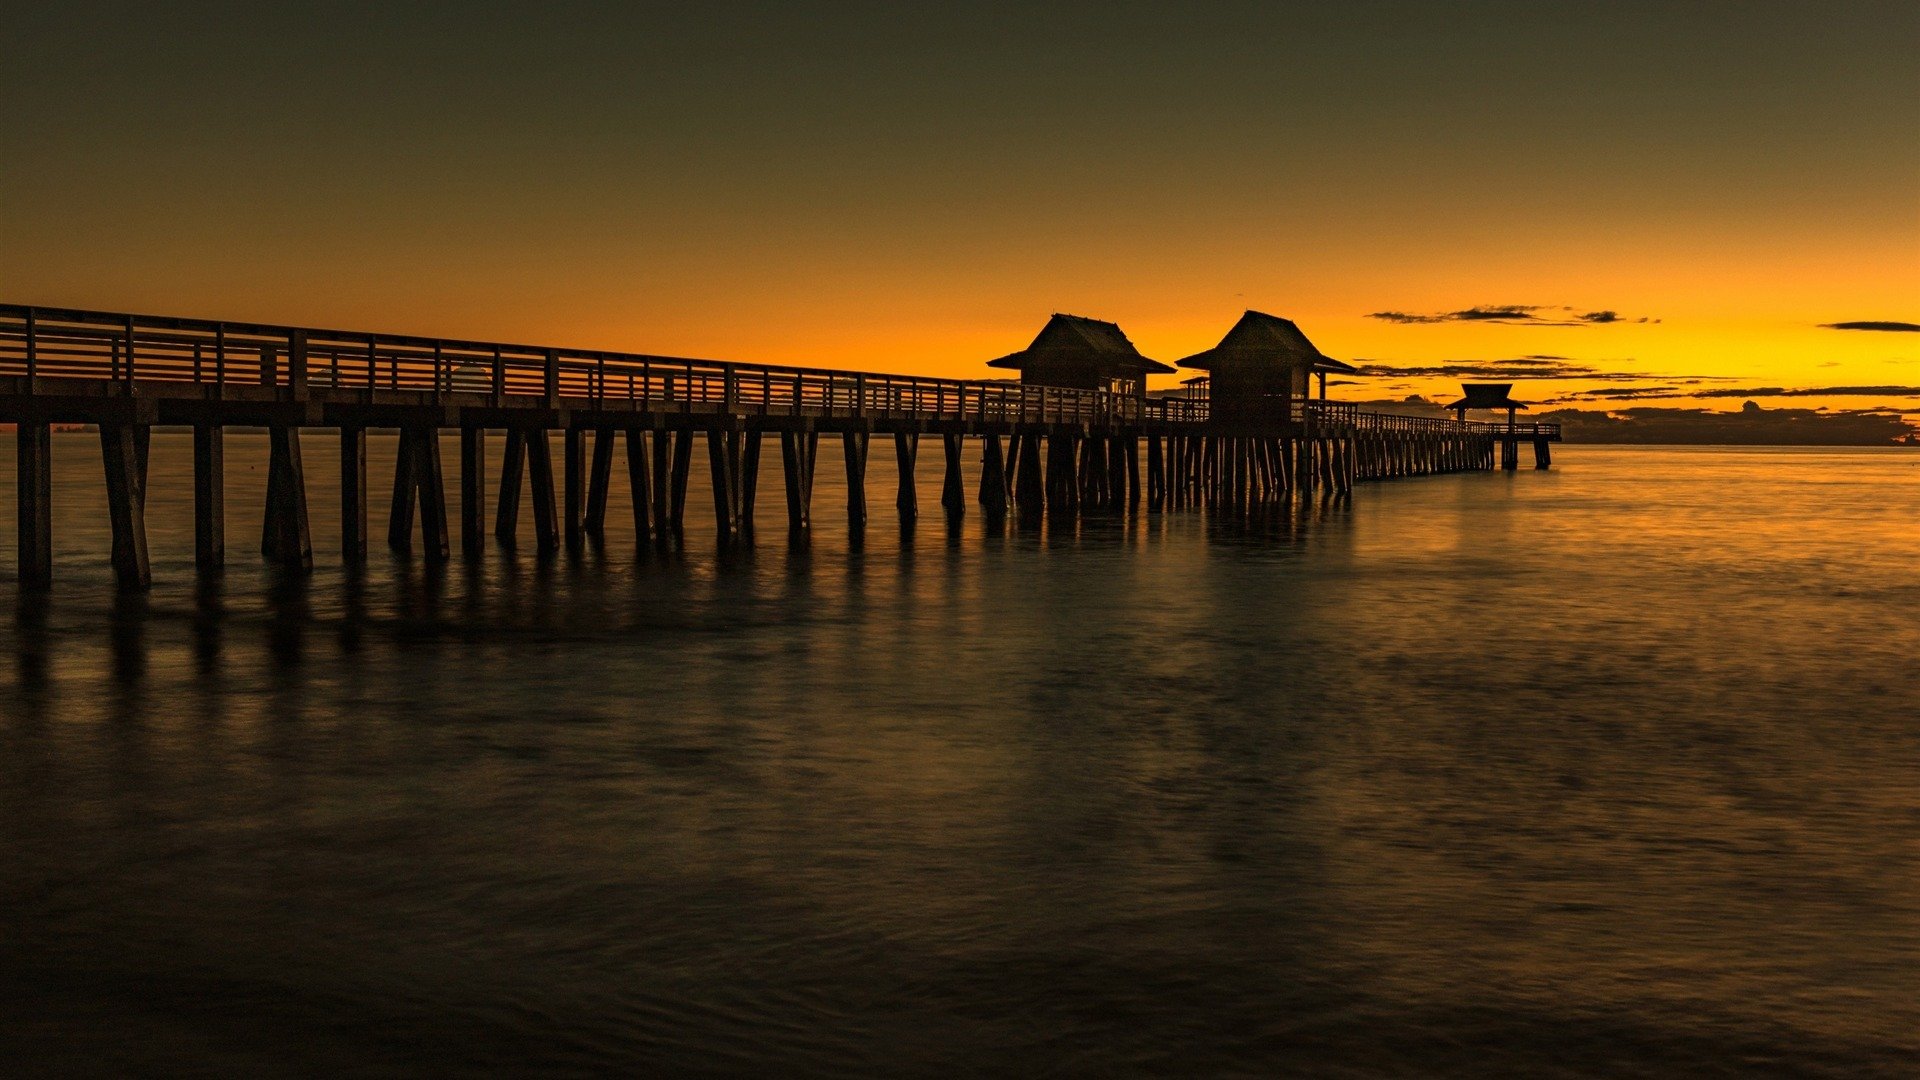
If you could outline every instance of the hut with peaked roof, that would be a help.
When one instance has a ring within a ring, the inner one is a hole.
[[[1513,384],[1484,384],[1462,383],[1463,398],[1444,407],[1456,413],[1457,419],[1464,421],[1469,410],[1506,410],[1507,421],[1510,426],[1514,423],[1516,411],[1529,408],[1527,404],[1513,400],[1510,393]]]
[[[1149,374],[1173,373],[1174,368],[1143,356],[1115,323],[1082,317],[1055,313],[1027,348],[987,362],[990,367],[1019,370],[1022,383],[1067,388],[1105,390],[1145,399],[1145,377]]]
[[[1249,309],[1215,347],[1177,361],[1179,367],[1208,372],[1209,419],[1216,424],[1249,424],[1270,426],[1289,422],[1295,416],[1295,404],[1311,397],[1311,376],[1319,374],[1320,396],[1324,399],[1327,372],[1355,372],[1355,367],[1323,355],[1292,321]]]

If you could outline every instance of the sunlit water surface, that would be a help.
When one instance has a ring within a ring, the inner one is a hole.
[[[697,512],[683,553],[636,555],[626,497],[616,491],[605,549],[542,565],[526,553],[434,570],[378,549],[358,581],[339,568],[334,442],[306,437],[317,569],[307,583],[278,583],[257,558],[265,440],[229,436],[230,569],[210,582],[192,573],[188,440],[156,435],[149,512],[156,586],[144,603],[112,598],[96,439],[57,435],[57,587],[50,600],[0,601],[0,1072],[38,1074],[1424,1075],[1913,1074],[1920,1065],[1920,453],[1562,448],[1555,471],[1430,478],[1363,487],[1348,505],[1240,527],[1185,513],[989,537],[976,508],[953,538],[938,515],[938,444],[922,455],[920,526],[902,538],[892,504],[890,449],[875,441],[871,523],[857,551],[847,537],[837,456],[823,446],[811,548],[788,550],[776,451],[767,454],[755,548],[722,562]],[[392,461],[393,439],[374,438],[374,476]]]

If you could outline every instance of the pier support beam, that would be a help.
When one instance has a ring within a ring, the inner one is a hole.
[[[437,562],[449,559],[450,549],[438,428],[433,426],[408,426],[401,429],[388,536],[390,549],[399,552],[410,552],[416,504],[419,512],[423,553],[429,561]]]
[[[962,466],[962,452],[964,436],[956,434],[947,434],[942,436],[944,463],[941,504],[949,519],[956,521],[964,517],[966,504]]]
[[[486,527],[485,493],[487,484],[485,429],[468,425],[461,430],[461,549],[464,558],[475,559],[484,554]]]
[[[124,591],[143,591],[151,586],[151,576],[144,519],[147,454],[144,445],[151,436],[147,425],[102,423],[100,429],[107,488],[112,545],[111,560],[118,587]]]
[[[1015,482],[1015,504],[1022,518],[1039,517],[1046,505],[1046,482],[1043,476],[1040,446],[1041,434],[1031,430],[1014,437],[1020,441]]]
[[[585,486],[585,430],[568,428],[563,431],[564,511],[564,539],[568,551],[576,553],[584,544]]]
[[[286,569],[304,573],[313,567],[299,428],[293,425],[275,424],[269,429],[270,449],[266,514],[263,526],[262,555]]]
[[[668,499],[668,519],[676,536],[683,532],[684,512],[691,466],[693,430],[682,430],[674,433]]]
[[[902,525],[909,525],[916,521],[918,512],[917,491],[915,475],[919,437],[917,433],[901,432],[894,435],[898,476],[896,506]]]
[[[364,427],[348,426],[340,429],[340,485],[342,552],[345,563],[350,567],[359,567],[365,563],[368,551],[368,506],[366,452],[366,435]]]
[[[18,578],[22,590],[41,590],[50,587],[52,580],[51,455],[50,425],[44,421],[21,421],[16,430]]]
[[[739,433],[714,429],[706,433],[710,464],[718,541],[722,547],[732,544],[738,534],[739,506]]]
[[[495,537],[503,546],[512,547],[516,541],[522,480],[525,467],[527,436],[522,429],[508,428],[505,434],[502,471],[496,513]]]
[[[983,437],[982,470],[977,499],[991,522],[1004,518],[1008,503],[1008,483],[1000,438],[997,434],[989,433]]]
[[[1544,470],[1551,467],[1551,454],[1549,441],[1545,439],[1535,439],[1534,444],[1534,453],[1536,469]]]
[[[606,510],[611,480],[611,470],[616,432],[610,428],[595,428],[588,478],[583,530],[587,538],[597,544],[604,543]]]
[[[196,567],[204,570],[220,568],[224,563],[224,428],[217,423],[199,423],[194,426],[194,506]]]
[[[529,476],[534,514],[537,552],[540,557],[551,556],[559,547],[554,485],[549,441],[545,429],[510,428],[507,432],[496,521],[496,537],[503,545],[511,547],[516,542],[523,471]]]
[[[784,431],[780,434],[789,529],[792,534],[805,533],[810,527],[810,504],[819,436],[815,431]]]
[[[650,475],[647,452],[647,432],[638,428],[628,428],[625,433],[627,460],[636,545],[643,548],[652,537]]]
[[[856,531],[863,529],[867,519],[865,481],[870,435],[863,431],[849,431],[843,433],[843,447],[847,484],[847,508],[850,528]]]
[[[750,542],[755,531],[754,516],[763,433],[755,428],[740,432],[738,525],[743,539]]]

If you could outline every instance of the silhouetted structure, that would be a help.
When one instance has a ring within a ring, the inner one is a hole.
[[[1221,429],[1239,426],[1266,427],[1297,422],[1304,417],[1304,404],[1312,395],[1312,378],[1318,374],[1320,398],[1325,400],[1327,372],[1353,373],[1354,367],[1322,354],[1292,321],[1249,309],[1215,347],[1179,360],[1178,367],[1208,372],[1209,423]]]
[[[1512,384],[1462,383],[1463,397],[1445,407],[1455,412],[1457,420],[1464,423],[1468,412],[1480,410],[1503,411],[1507,413],[1506,434],[1501,440],[1503,468],[1510,471],[1517,468],[1517,443],[1520,436],[1516,426],[1516,412],[1530,407],[1511,398]],[[1532,435],[1537,468],[1545,469],[1550,466],[1549,441],[1557,441],[1559,428],[1555,425],[1553,438]],[[1541,425],[1532,425],[1530,430],[1538,431]]]
[[[636,537],[659,544],[679,543],[697,435],[704,434],[720,543],[752,537],[763,435],[778,434],[790,535],[809,532],[816,451],[822,433],[841,438],[848,484],[847,514],[856,538],[867,520],[866,475],[871,435],[892,435],[898,467],[896,506],[904,523],[918,516],[913,470],[921,434],[940,435],[946,463],[941,502],[953,522],[965,514],[964,441],[981,440],[978,501],[993,524],[1014,504],[1027,513],[1115,513],[1196,505],[1243,514],[1314,494],[1344,495],[1355,481],[1492,467],[1495,441],[1524,437],[1521,427],[1361,412],[1352,404],[1305,398],[1302,372],[1336,370],[1289,322],[1250,312],[1209,357],[1227,389],[1185,398],[1146,398],[1144,375],[1173,369],[1141,356],[1113,323],[1056,315],[1029,348],[992,363],[1021,370],[1023,382],[982,382],[0,304],[0,420],[17,423],[19,576],[25,588],[45,587],[52,578],[51,424],[98,424],[103,454],[116,578],[123,589],[143,589],[151,582],[144,519],[152,425],[187,425],[193,430],[196,563],[206,569],[225,562],[224,428],[262,426],[270,433],[261,553],[296,573],[312,567],[301,429],[322,426],[339,430],[342,556],[350,565],[365,561],[368,544],[367,429],[400,431],[387,538],[392,549],[413,551],[416,518],[421,552],[430,562],[449,559],[452,547],[439,438],[446,427],[460,431],[460,551],[472,558],[488,543],[486,431],[506,432],[493,533],[501,544],[515,543],[525,479],[541,556],[599,541],[604,529],[615,439],[624,439]],[[1560,436],[1555,425],[1527,425],[1538,447]],[[562,483],[555,483],[550,434],[562,437]]]
[[[987,362],[989,367],[1019,370],[1023,384],[1105,391],[1145,400],[1145,375],[1172,373],[1174,369],[1163,363],[1142,356],[1116,323],[1082,317],[1055,313],[1027,348]]]

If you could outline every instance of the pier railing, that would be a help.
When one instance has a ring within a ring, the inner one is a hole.
[[[513,344],[0,304],[0,377],[24,377],[27,394],[41,390],[42,380],[85,381],[97,390],[166,394],[170,390],[217,399],[227,387],[260,387],[360,401],[399,391],[450,403],[479,400],[497,406],[537,403],[637,410],[1024,423],[1203,423],[1210,413],[1205,393],[1145,399],[1106,391],[1046,387],[1007,381],[963,380],[592,350],[545,348]],[[1489,424],[1361,411],[1352,402],[1294,401],[1293,419],[1322,431],[1436,432],[1469,430],[1511,438],[1558,437],[1558,425]]]

